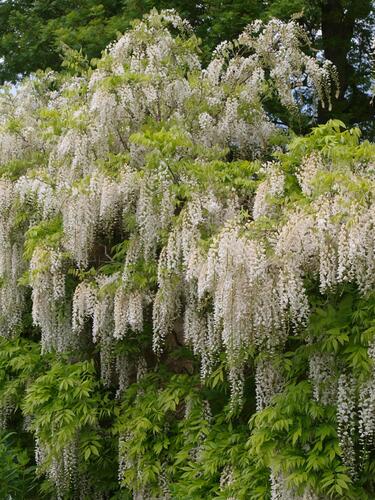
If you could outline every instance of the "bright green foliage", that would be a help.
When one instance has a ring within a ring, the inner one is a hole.
[[[318,352],[328,353],[340,357],[344,364],[343,369],[352,371],[356,377],[365,379],[370,375],[372,368],[372,362],[369,357],[367,348],[375,338],[375,324],[374,320],[375,306],[375,297],[371,295],[365,299],[357,297],[355,290],[344,288],[339,295],[333,297],[328,305],[320,300],[317,304],[310,322],[309,333],[315,341],[314,348]]]
[[[52,248],[55,248],[59,243],[62,237],[62,222],[60,216],[47,221],[44,221],[37,225],[32,226],[26,233],[25,238],[24,255],[25,259],[30,260],[36,247],[43,244]]]
[[[351,485],[351,480],[347,473],[346,468],[340,463],[340,451],[335,428],[335,409],[331,407],[323,407],[313,400],[310,382],[305,381],[295,384],[290,384],[282,395],[276,397],[273,405],[254,416],[252,420],[253,433],[249,442],[249,453],[256,455],[267,466],[271,466],[277,472],[281,471],[285,474],[286,480],[293,488],[302,492],[309,489],[330,498],[339,496],[344,497]]]
[[[60,457],[64,450],[71,446],[78,470],[82,473],[95,476],[99,470],[101,475],[96,480],[97,491],[105,491],[116,478],[111,455],[114,451],[114,443],[106,427],[100,428],[100,424],[111,421],[114,409],[108,394],[101,390],[100,386],[96,379],[94,366],[92,361],[83,361],[70,364],[56,359],[51,365],[50,369],[40,376],[28,387],[23,403],[23,413],[33,417],[29,427],[30,431],[38,430],[40,443],[48,443],[48,455],[38,473],[44,471],[56,457]],[[73,475],[77,472],[73,469],[64,472]]]
[[[120,443],[120,452],[133,467],[125,468],[123,478],[123,484],[130,488],[140,489],[144,486],[150,485],[154,494],[160,493],[158,477],[163,473],[169,475],[173,470],[173,477],[177,479],[181,472],[180,468],[188,457],[189,453],[208,434],[208,422],[202,414],[202,402],[200,398],[198,379],[184,375],[174,375],[169,380],[161,378],[162,373],[146,376],[138,386],[134,385],[124,397],[117,427],[120,436],[124,436]],[[187,420],[183,418],[186,404],[189,409]],[[141,476],[137,475],[137,469],[141,470]]]
[[[249,490],[254,499],[266,497],[268,491],[266,467],[258,466],[249,455],[245,445],[249,435],[249,429],[240,415],[233,415],[227,401],[223,388],[226,384],[221,376],[223,370],[218,370],[208,382],[207,387],[200,387],[198,378],[185,375],[171,375],[160,366],[159,373],[147,375],[140,383],[129,388],[123,400],[123,406],[115,428],[120,434],[120,453],[127,459],[123,467],[123,485],[139,490],[150,485],[152,494],[159,496],[164,493],[159,480],[161,475],[171,486],[172,497],[180,499],[226,498],[232,490],[239,499],[249,498]],[[220,476],[225,468],[234,468],[235,483],[223,492],[220,487]],[[208,402],[215,408],[213,414],[208,408]],[[218,390],[218,377],[222,380]]]
[[[367,140],[361,141],[361,132],[359,128],[346,128],[344,123],[337,119],[335,120],[330,120],[325,124],[314,128],[311,133],[306,136],[295,138],[289,147],[289,159],[297,162],[301,160],[303,156],[308,155],[315,151],[321,152],[323,156],[331,160],[336,164],[340,162],[354,166],[364,164],[369,170],[373,169],[371,162],[375,153],[375,145]]]
[[[50,441],[51,431],[54,437],[51,456],[58,454],[67,443],[73,440],[77,433],[81,430],[82,440],[82,452],[86,461],[91,455],[98,456],[101,445],[92,429],[96,427],[100,419],[111,415],[111,407],[106,396],[100,397],[98,390],[98,385],[94,377],[95,373],[92,362],[83,362],[68,364],[56,361],[48,372],[39,377],[28,387],[23,410],[26,415],[38,415],[31,424],[31,429],[38,429],[42,440]],[[50,425],[53,421],[53,431]]]
[[[33,380],[42,371],[46,364],[46,360],[40,356],[40,347],[38,343],[23,339],[19,339],[12,341],[1,339],[0,342],[0,407],[5,408],[9,407],[9,412],[12,413],[18,411],[25,396],[25,392],[27,388]]]

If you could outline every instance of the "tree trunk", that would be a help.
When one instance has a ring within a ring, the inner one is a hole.
[[[337,100],[332,95],[332,110],[319,106],[319,122],[322,123],[333,117],[341,119],[349,126],[366,121],[375,119],[374,108],[371,101],[371,97],[358,87],[358,76],[355,69],[348,60],[348,55],[352,46],[352,40],[355,35],[356,20],[365,18],[370,14],[371,4],[368,0],[346,2],[344,7],[342,0],[324,0],[321,5],[322,47],[326,58],[333,62],[337,70],[340,88]]]

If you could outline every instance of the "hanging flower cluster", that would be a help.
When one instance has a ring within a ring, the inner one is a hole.
[[[375,288],[375,231],[374,176],[370,172],[334,160],[320,152],[308,153],[292,168],[281,161],[258,161],[271,151],[269,138],[277,132],[261,103],[270,80],[282,105],[292,110],[298,106],[294,91],[307,79],[319,99],[330,103],[333,69],[302,53],[303,34],[294,22],[252,23],[236,41],[219,46],[206,70],[200,67],[196,39],[189,25],[172,11],[154,12],[109,47],[95,67],[80,77],[62,77],[51,73],[21,83],[15,93],[6,89],[0,96],[0,164],[10,168],[0,181],[0,308],[2,336],[13,336],[25,309],[30,286],[33,324],[40,329],[43,352],[76,350],[89,341],[98,345],[103,384],[117,383],[119,398],[132,377],[141,381],[147,371],[147,355],[115,351],[115,346],[130,338],[139,338],[149,324],[152,328],[154,354],[160,359],[172,335],[182,333],[183,341],[200,357],[202,379],[209,377],[222,351],[226,354],[233,403],[241,401],[245,380],[245,365],[251,351],[256,353],[256,409],[261,412],[284,387],[285,379],[278,355],[284,351],[288,338],[306,328],[310,318],[309,283],[314,282],[323,295],[348,282],[358,287],[362,296]],[[314,399],[327,405],[337,403],[338,432],[345,463],[354,474],[355,463],[352,436],[356,416],[352,378],[341,374],[336,395],[327,381],[336,376],[328,367],[333,356],[312,354],[309,360],[308,374],[314,388]],[[364,443],[373,444],[374,395],[369,385],[363,382],[360,395],[360,432]],[[76,473],[74,442],[48,470],[52,480],[63,491]],[[272,498],[287,498],[281,473],[272,471]],[[223,486],[232,483],[232,471],[229,467],[222,475]],[[126,457],[121,457],[121,474],[130,466]],[[38,464],[46,459],[38,447]]]

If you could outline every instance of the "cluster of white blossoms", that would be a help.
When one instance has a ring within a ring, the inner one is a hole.
[[[276,165],[271,163],[264,166],[263,170],[267,173],[266,178],[258,187],[253,206],[253,218],[256,219],[263,216],[271,217],[275,209],[274,199],[283,195],[284,191],[284,184],[285,180],[282,172],[278,171]]]
[[[375,424],[373,416],[375,412],[375,402],[374,379],[373,375],[368,381],[364,382],[360,388],[358,402],[359,411],[358,412],[358,424],[359,436],[361,447],[362,457],[359,457],[363,460],[367,451],[373,448],[375,441]]]
[[[76,287],[74,293],[73,297],[72,310],[72,327],[73,331],[78,333],[84,328],[85,324],[88,319],[93,317],[95,309],[96,301],[96,290],[91,283],[83,281]],[[95,331],[95,340],[97,336],[97,331]]]
[[[80,472],[79,461],[79,444],[77,438],[73,438],[70,442],[63,447],[59,456],[51,456],[51,451],[46,444],[42,442],[36,431],[35,444],[35,458],[36,464],[40,472],[44,472],[56,489],[56,495],[59,500],[65,498],[68,492],[72,491],[80,498],[87,496],[93,496],[101,500],[103,497],[92,490],[92,486],[87,480],[84,473]]]
[[[313,353],[309,359],[309,378],[312,383],[313,391],[313,396],[315,400],[325,405],[331,404],[335,404],[337,397],[337,387],[335,371],[335,360],[333,354],[323,353]]]
[[[266,357],[259,359],[256,368],[255,380],[256,386],[256,402],[257,410],[260,411],[268,406],[271,402],[274,396],[282,391],[284,384],[282,370],[276,360],[269,357]]]
[[[354,378],[346,375],[347,374],[342,374],[339,378],[338,382],[337,397],[337,411],[338,433],[340,444],[343,454],[343,461],[354,478],[356,475],[356,460],[354,440],[356,427],[356,416],[355,407],[356,403],[355,384]]]
[[[49,93],[45,91],[51,76],[47,74],[39,79],[39,86],[31,79],[26,81],[15,91],[11,85],[4,85],[0,94],[0,107],[2,111],[0,119],[0,163],[5,164],[11,161],[23,160],[33,155],[46,151],[47,148],[44,142],[38,110],[43,106],[48,105]]]
[[[306,326],[310,312],[305,278],[316,279],[323,294],[342,283],[353,282],[363,294],[375,287],[375,232],[374,179],[314,153],[305,157],[293,176],[301,191],[300,199],[289,204],[287,175],[280,162],[266,163],[260,170],[257,192],[239,193],[234,186],[219,186],[213,174],[207,186],[210,168],[232,154],[236,159],[254,160],[270,149],[269,138],[275,130],[261,102],[270,77],[282,104],[290,108],[297,106],[294,91],[307,79],[319,98],[330,102],[332,68],[301,52],[301,32],[294,22],[252,23],[235,43],[222,43],[206,70],[200,67],[196,40],[189,25],[171,11],[153,12],[108,48],[95,69],[80,77],[60,77],[52,73],[20,83],[17,89],[0,94],[0,170],[10,163],[9,174],[0,180],[0,297],[1,335],[10,336],[21,319],[26,291],[24,273],[28,270],[34,324],[40,328],[42,351],[66,351],[79,345],[80,334],[90,329],[93,342],[100,344],[103,381],[109,386],[116,370],[120,393],[129,385],[130,356],[114,352],[114,344],[142,332],[146,323],[153,322],[153,350],[160,355],[178,320],[183,320],[184,340],[202,360],[202,377],[209,375],[221,351],[226,351],[233,399],[241,399],[244,363],[250,349],[262,354],[256,368],[257,409],[263,409],[283,387],[283,379],[273,362],[284,348],[289,335]],[[353,466],[351,435],[352,415],[350,382],[343,375],[339,382],[339,433],[348,466]],[[328,403],[326,359],[311,358],[309,369],[316,399]],[[361,394],[362,439],[370,439],[374,431],[367,421],[375,403],[366,385]],[[23,255],[32,227],[34,247],[29,269]],[[114,244],[127,241],[121,259],[110,251]],[[157,269],[157,282],[145,275],[139,276],[145,268]],[[274,498],[284,498],[278,491],[277,472],[273,478]],[[114,266],[109,274],[101,273],[101,265]],[[171,25],[180,32],[176,39],[167,27]],[[48,234],[49,226],[60,229]]]
[[[317,495],[310,489],[306,488],[304,492],[301,494],[294,491],[288,487],[287,482],[281,472],[277,472],[271,471],[271,500],[323,500],[323,497]]]
[[[113,336],[118,339],[122,338],[126,335],[127,331],[140,332],[143,330],[143,294],[137,291],[133,292],[128,292],[124,289],[120,287],[116,293],[114,301],[114,325]]]
[[[284,476],[281,471],[277,471],[271,470],[270,478],[271,488],[271,500],[291,500],[295,498],[295,496],[286,483]]]
[[[64,245],[67,250],[72,256],[80,267],[87,267],[89,262],[89,257],[92,253],[95,240],[95,235],[99,219],[99,195],[95,192],[95,188],[90,181],[90,186],[85,190],[73,189],[71,195],[66,200],[63,209],[63,216],[64,236],[65,238]]]
[[[284,23],[277,19],[272,19],[265,28],[261,22],[257,21],[249,25],[239,37],[239,43],[253,51],[251,62],[258,65],[259,59],[263,62],[262,67],[266,67],[274,80],[279,93],[281,102],[287,106],[294,106],[293,94],[290,90],[291,86],[295,88],[301,85],[301,67],[305,68],[307,77],[316,93],[316,97],[323,103],[330,103],[332,78],[337,85],[337,77],[330,61],[325,61],[323,68],[319,65],[317,60],[300,52],[300,44],[309,42],[303,30],[295,23]]]
[[[14,413],[15,409],[15,405],[9,397],[6,397],[5,402],[3,399],[0,409],[0,430],[4,432],[7,428],[8,421],[11,415]]]
[[[0,288],[0,316],[1,334],[9,337],[20,322],[24,306],[24,291],[18,286],[18,282],[26,268],[25,263],[22,257],[23,249],[23,234],[15,233],[13,229],[16,217],[16,212],[14,207],[15,193],[14,185],[9,181],[3,179],[0,183],[0,277],[2,286]]]
[[[21,176],[17,181],[15,185],[15,189],[22,205],[31,209],[36,219],[47,219],[54,216],[58,212],[59,206],[59,201],[56,197],[52,186],[37,177],[33,178],[29,178],[25,176]]]
[[[54,350],[61,352],[65,352],[76,345],[76,341],[71,324],[71,320],[70,303],[65,300],[65,274],[63,256],[62,254],[50,248],[45,248],[37,247],[34,252],[30,262],[30,284],[32,288],[32,317],[35,325],[40,327],[41,333],[41,341],[42,351],[46,352]]]

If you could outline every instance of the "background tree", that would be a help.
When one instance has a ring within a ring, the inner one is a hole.
[[[60,56],[62,42],[77,50],[82,50],[89,59],[100,56],[101,52],[112,40],[116,39],[116,35],[125,31],[134,19],[140,18],[153,7],[159,8],[173,7],[194,24],[201,14],[201,8],[194,3],[186,3],[180,0],[173,2],[166,0],[154,2],[150,0],[80,0],[76,1],[70,0],[8,0],[0,4],[0,56],[3,60],[0,69],[0,81],[14,81],[36,70],[45,68],[60,69],[62,60]]]

